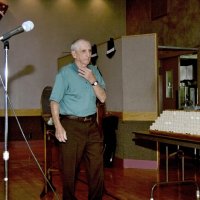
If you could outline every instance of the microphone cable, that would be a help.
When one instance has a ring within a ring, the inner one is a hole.
[[[41,166],[38,161],[30,146],[28,141],[26,137],[19,121],[14,108],[13,107],[12,103],[6,90],[5,87],[3,80],[1,75],[0,74],[0,79],[5,93],[6,93],[9,104],[16,120],[19,128],[24,139],[31,154],[34,160],[43,176],[45,180],[54,194],[56,198],[56,200],[60,200],[59,196],[58,195],[55,191],[55,190],[48,179],[43,171]]]

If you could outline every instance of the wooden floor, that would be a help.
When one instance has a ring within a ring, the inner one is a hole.
[[[48,193],[42,193],[44,188],[44,178],[42,173],[37,164],[34,160],[28,148],[25,147],[27,143],[19,141],[9,143],[10,158],[8,162],[8,173],[9,171],[8,189],[5,195],[5,186],[4,179],[5,175],[4,168],[5,160],[0,160],[0,174],[1,178],[0,197],[1,200],[6,199],[6,194],[8,194],[8,200],[36,200],[40,199],[45,200],[61,200],[62,198],[60,174],[59,172],[53,172],[52,181],[52,185],[55,190],[56,194],[50,191],[49,186],[47,189]],[[156,171],[158,170],[130,169],[121,169],[113,167],[114,168],[105,168],[105,192],[103,200],[111,200],[115,199],[122,200],[150,200],[151,196],[151,188],[158,180],[164,181],[165,177],[164,170]],[[172,184],[160,186],[155,188],[154,194],[151,200],[174,200],[172,199],[181,200],[192,200],[196,199],[196,186],[193,182],[188,184]],[[199,183],[199,160],[190,159],[186,161],[185,175],[185,179],[196,179]],[[87,186],[85,176],[85,170],[80,170],[80,176],[77,182],[77,200],[87,200]],[[43,157],[43,141],[32,142],[31,140],[30,146],[42,170],[44,166]],[[179,177],[180,179],[180,172],[177,165],[174,161],[170,163],[171,167],[169,173],[170,177],[170,181],[175,181]],[[3,143],[1,143],[1,152],[3,152]],[[43,198],[39,198],[41,194]]]

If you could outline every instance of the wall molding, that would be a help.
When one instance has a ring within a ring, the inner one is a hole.
[[[111,111],[107,111],[106,114],[107,116],[112,115],[120,117],[118,118],[124,121],[155,121],[157,119],[158,115],[156,112],[119,112]]]
[[[118,168],[126,168],[143,169],[158,169],[158,164],[157,160],[144,160],[128,159],[124,159],[118,158],[116,157],[114,162],[114,166]]]
[[[119,117],[119,119],[123,120],[124,121],[155,121],[158,115],[154,112],[121,112],[111,111],[107,111],[106,113],[106,117],[107,116],[113,115]],[[17,116],[41,116],[42,110],[40,109],[15,109],[15,112]],[[8,112],[8,116],[14,116],[14,115],[11,109],[9,109]],[[4,116],[4,109],[0,109],[0,115],[1,117]]]
[[[41,116],[41,111],[42,113],[41,109],[15,109],[15,112],[17,116]],[[8,116],[14,116],[14,115],[11,109],[9,109],[8,112]],[[4,116],[4,109],[0,109],[0,115],[1,117]]]

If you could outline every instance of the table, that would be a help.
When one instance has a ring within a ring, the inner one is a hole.
[[[168,164],[168,160],[170,156],[168,152],[168,146],[169,144],[174,145],[186,147],[195,148],[200,149],[200,137],[196,136],[170,133],[157,131],[152,133],[149,132],[151,131],[134,131],[133,133],[135,136],[134,141],[137,140],[145,140],[154,141],[158,143],[164,143],[166,146],[166,180],[163,182],[158,182],[153,185],[151,191],[151,195],[150,200],[154,200],[153,195],[155,188],[160,185],[176,184],[189,183],[194,184],[196,187],[196,198],[200,200],[200,194],[199,187],[196,181],[194,180],[185,180],[184,175],[184,152],[178,148],[177,152],[173,153],[173,155],[178,154],[182,155],[181,156],[182,162],[182,180],[173,181],[169,181],[168,172],[169,168]]]

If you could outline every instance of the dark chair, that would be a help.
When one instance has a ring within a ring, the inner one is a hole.
[[[55,156],[56,158],[58,157],[54,155],[57,153],[58,149],[58,142],[56,138],[55,137],[55,129],[51,116],[51,112],[49,98],[51,94],[52,88],[51,86],[46,86],[43,90],[41,97],[41,104],[42,116],[44,124],[43,132],[44,134],[44,173],[52,187],[55,189],[55,188],[52,183],[52,172],[57,172],[59,171],[59,167],[58,166],[59,160],[56,160],[55,162]],[[49,185],[45,179],[45,185],[43,190],[41,194],[40,195],[41,198],[46,195],[46,194],[50,189]]]
[[[102,121],[102,127],[104,138],[104,144],[105,148],[104,153],[104,167],[112,167],[114,163],[114,160],[116,148],[117,139],[116,138],[116,131],[118,127],[118,120],[119,120],[117,116],[106,116]]]

